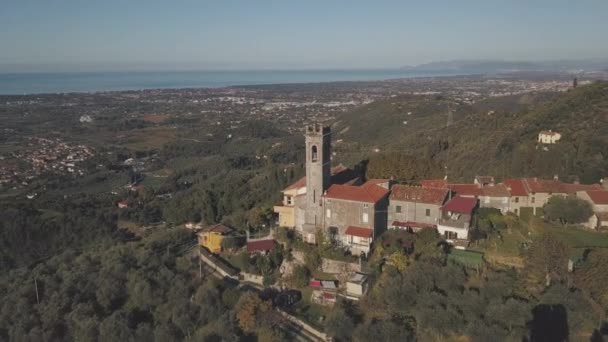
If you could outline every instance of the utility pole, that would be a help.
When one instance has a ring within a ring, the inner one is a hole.
[[[35,290],[36,294],[37,304],[39,304],[39,294],[37,284],[37,280],[38,279],[34,278]]]

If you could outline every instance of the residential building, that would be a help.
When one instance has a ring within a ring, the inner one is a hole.
[[[321,221],[321,226],[326,234],[335,241],[340,243],[354,254],[366,253],[370,252],[371,244],[375,236],[382,232],[387,226],[386,217],[390,185],[390,180],[381,180],[373,179],[359,186],[353,185],[343,185],[335,184],[331,186],[322,197],[322,206],[324,210],[324,215]]]
[[[576,196],[590,203],[594,212],[597,213],[608,213],[608,190],[597,190],[577,191]]]
[[[528,202],[528,191],[522,179],[505,179],[503,182],[510,194],[510,211],[519,216],[522,208],[529,207]]]
[[[469,237],[469,231],[471,228],[472,218],[474,211],[478,204],[475,198],[456,196],[447,202],[442,208],[442,215],[437,226],[438,232],[450,243],[456,244],[463,241],[468,241]]]
[[[445,188],[437,188],[423,187],[400,185],[396,185],[391,188],[391,193],[389,198],[388,219],[388,227],[394,229],[403,229],[415,232],[424,228],[435,228],[441,216],[441,207],[449,197],[450,191]]]
[[[588,228],[595,229],[608,226],[608,191],[601,189],[594,190],[580,191],[576,193],[577,197],[578,197],[590,203],[591,206],[594,213],[584,225]]]
[[[502,184],[495,184],[494,178],[490,176],[475,176],[473,184],[448,184],[447,187],[457,195],[464,197],[474,198],[479,199],[479,206],[485,208],[495,208],[500,210],[504,214],[510,211],[510,199],[511,195],[506,185]]]
[[[203,247],[207,248],[211,253],[217,254],[222,251],[222,243],[223,239],[234,232],[232,228],[222,224],[216,224],[204,228],[197,233],[199,244]]]
[[[561,138],[561,134],[557,132],[553,132],[552,130],[547,130],[549,131],[543,131],[539,132],[538,137],[538,142],[544,144],[554,144],[558,142]]]

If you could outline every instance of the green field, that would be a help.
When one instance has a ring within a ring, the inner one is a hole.
[[[448,256],[448,260],[449,260],[467,267],[473,268],[477,268],[483,265],[484,263],[483,253],[472,251],[453,249]]]

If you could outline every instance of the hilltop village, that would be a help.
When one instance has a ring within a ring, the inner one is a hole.
[[[315,243],[315,233],[319,230],[355,255],[368,254],[375,237],[388,229],[400,229],[415,232],[425,229],[435,229],[446,241],[457,248],[466,249],[470,241],[470,232],[473,228],[473,218],[478,208],[494,208],[505,214],[541,216],[543,208],[553,196],[576,196],[589,202],[595,211],[585,226],[594,229],[608,225],[608,178],[595,185],[570,184],[559,181],[558,176],[550,180],[535,178],[507,179],[498,184],[492,176],[478,176],[469,184],[452,183],[445,179],[421,180],[419,185],[401,185],[390,179],[369,179],[365,181],[353,171],[342,166],[330,168],[331,140],[331,127],[314,124],[306,127],[306,176],[283,190],[283,202],[273,209],[279,215],[278,222],[281,227],[292,229],[307,242]],[[539,142],[555,143],[549,138],[558,133],[540,132]]]

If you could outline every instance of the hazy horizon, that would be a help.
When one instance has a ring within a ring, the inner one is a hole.
[[[4,47],[0,59],[0,72],[36,71],[161,70],[374,69],[383,69],[448,60],[492,60],[523,61],[589,59],[603,59],[608,57],[608,46],[603,35],[608,29],[604,14],[608,12],[608,2],[588,0],[573,3],[566,1],[550,1],[494,3],[478,0],[455,4],[447,1],[433,1],[422,4],[393,1],[363,2],[314,1],[303,3],[265,1],[256,3],[234,1],[216,2],[187,1],[178,4],[155,1],[111,1],[87,3],[71,0],[53,2],[30,0],[20,1],[8,0],[0,13],[0,46]]]

